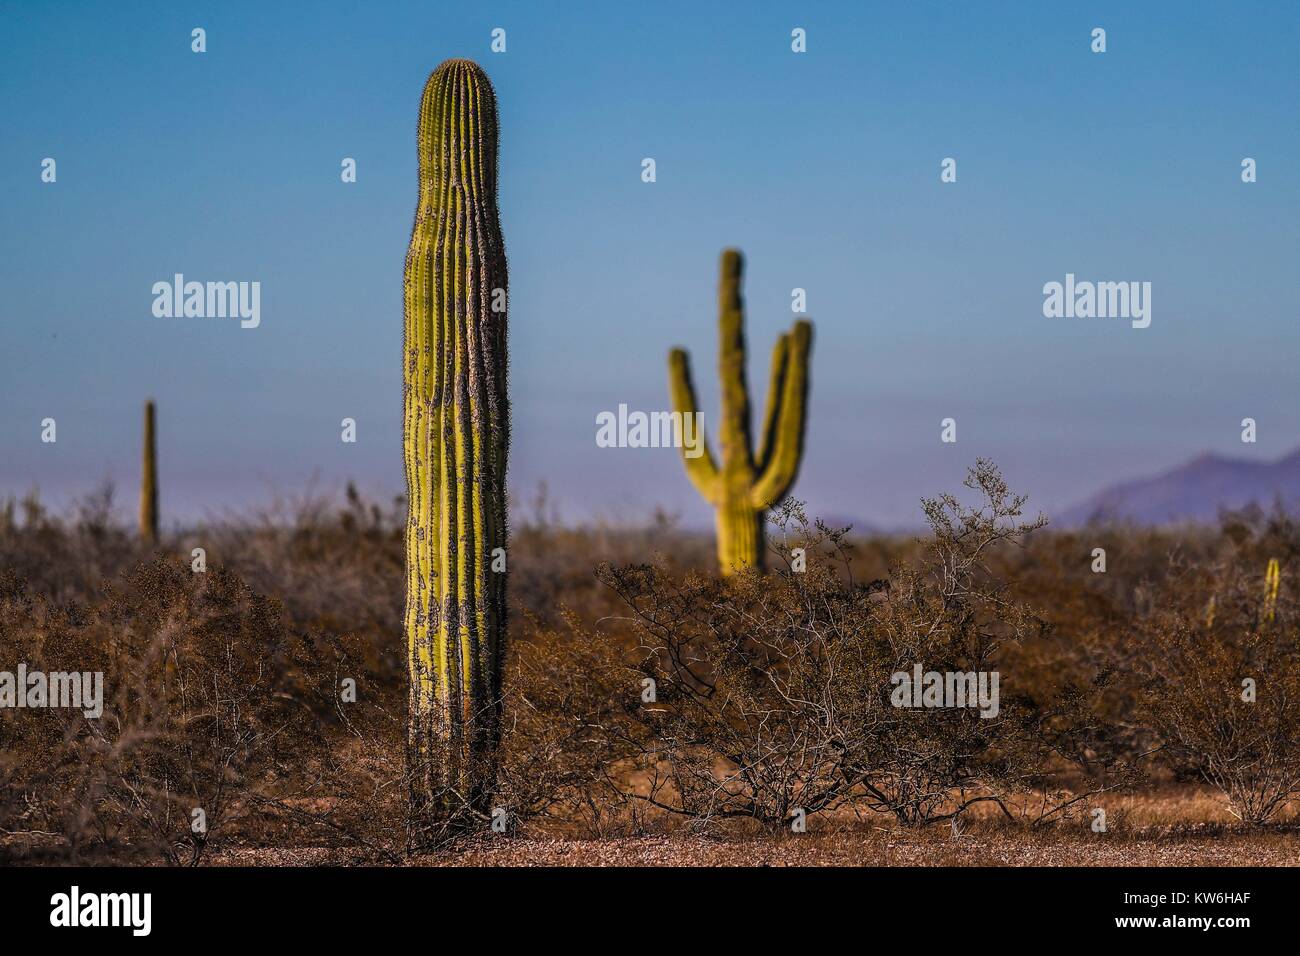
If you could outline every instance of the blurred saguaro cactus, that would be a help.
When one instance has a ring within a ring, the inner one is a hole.
[[[147,400],[144,409],[144,421],[142,477],[139,522],[139,532],[142,539],[153,544],[158,540],[159,522],[156,445],[156,419],[155,404],[153,400]]]
[[[746,380],[743,300],[741,292],[743,261],[740,251],[731,248],[722,253],[719,293],[720,371],[723,404],[720,423],[721,464],[708,447],[694,458],[682,452],[688,476],[706,500],[716,508],[717,548],[721,572],[726,575],[743,568],[764,566],[764,514],[787,494],[797,475],[802,456],[805,428],[812,326],[808,320],[796,320],[790,332],[782,334],[774,347],[766,408],[758,453],[754,454],[750,420],[750,398]],[[698,405],[687,351],[677,348],[669,353],[670,389],[675,411],[683,416],[696,414]]]
[[[466,810],[481,812],[493,778],[500,733],[501,666],[506,636],[506,466],[509,432],[506,331],[507,266],[497,207],[498,117],[493,89],[484,71],[470,60],[442,62],[425,83],[418,121],[419,199],[405,264],[404,381],[404,451],[408,498],[405,617],[409,672],[408,764],[413,827]]]

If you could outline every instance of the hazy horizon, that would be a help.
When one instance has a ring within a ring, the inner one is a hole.
[[[143,400],[156,399],[163,524],[256,507],[309,484],[337,493],[349,479],[377,499],[400,494],[402,267],[416,196],[415,111],[427,74],[446,57],[474,57],[491,76],[501,109],[500,207],[510,268],[511,490],[528,499],[542,481],[566,520],[646,518],[660,505],[691,527],[710,527],[712,513],[687,480],[677,450],[597,448],[595,415],[613,409],[666,410],[668,349],[689,348],[711,443],[718,400],[715,279],[722,248],[745,251],[750,385],[761,410],[772,342],[792,322],[791,289],[804,288],[815,331],[806,455],[793,493],[812,513],[889,529],[917,525],[919,496],[955,490],[976,457],[991,457],[1034,510],[1059,511],[1114,483],[1166,471],[1204,452],[1270,462],[1300,446],[1295,408],[1297,187],[1300,7],[1279,3],[1243,12],[1207,3],[1164,5],[1007,3],[988,10],[926,3],[876,10],[753,4],[743,19],[701,4],[553,8],[511,2],[470,9],[397,2],[379,12],[336,3],[274,9],[248,3],[113,7],[0,3],[0,103],[8,126],[0,149],[7,227],[0,231],[0,498],[36,487],[57,507],[111,478],[127,511],[137,491]],[[260,282],[260,325],[241,329],[238,320],[154,317],[152,286],[179,273],[196,280]],[[1043,286],[1066,279],[1151,282],[1151,320],[1045,318]],[[1242,418],[1258,420],[1257,444],[1240,442]],[[940,420],[956,418],[957,443],[940,443]],[[357,443],[340,442],[341,419],[356,419]],[[57,183],[41,182],[42,158],[57,159]],[[1092,28],[1107,29],[1106,53],[1089,50]],[[807,53],[790,51],[792,28],[807,30]],[[1241,182],[1242,158],[1257,160],[1258,182]],[[192,28],[206,29],[207,53],[191,53]],[[939,181],[944,158],[957,159],[957,182]],[[44,418],[57,420],[57,443],[40,441]],[[641,182],[642,158],[655,158],[657,182]],[[340,181],[343,158],[356,159],[357,182]],[[507,52],[489,50],[495,27],[507,30]]]

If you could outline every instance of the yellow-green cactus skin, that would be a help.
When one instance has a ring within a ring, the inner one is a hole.
[[[509,429],[507,382],[507,265],[497,206],[498,116],[493,88],[482,68],[468,60],[447,60],[430,75],[423,92],[418,123],[419,175],[418,204],[405,264],[404,383],[404,451],[408,498],[404,629],[408,646],[409,684],[408,749],[412,820],[418,822],[481,808],[492,782],[500,734],[502,661],[506,636],[506,472]]]
[[[159,521],[156,447],[156,422],[155,403],[150,400],[145,403],[144,416],[144,432],[141,495],[139,519],[139,532],[143,541],[152,544],[158,541]]]
[[[695,458],[683,453],[687,474],[699,492],[716,510],[717,548],[721,573],[727,575],[746,568],[763,569],[765,513],[787,494],[796,477],[802,459],[813,325],[805,320],[797,320],[789,333],[782,334],[774,348],[765,416],[757,456],[753,452],[744,332],[744,306],[741,292],[743,259],[739,250],[729,249],[722,253],[719,293],[720,327],[719,371],[722,391],[722,409],[720,430],[721,465],[707,446]],[[699,410],[687,351],[677,348],[669,355],[670,389],[674,410],[685,416]]]

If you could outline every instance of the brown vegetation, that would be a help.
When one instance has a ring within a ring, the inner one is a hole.
[[[539,503],[511,538],[512,640],[507,666],[503,759],[494,801],[507,832],[459,842],[424,862],[1161,862],[1280,862],[1292,840],[1300,782],[1300,667],[1295,586],[1288,576],[1300,555],[1300,529],[1282,514],[1227,515],[1218,529],[1145,530],[1104,526],[1067,534],[1039,528],[989,465],[972,471],[971,495],[926,501],[927,536],[862,540],[808,521],[795,503],[779,509],[770,542],[773,572],[712,575],[712,542],[661,519],[643,530],[560,527]],[[34,497],[0,509],[0,669],[103,671],[104,715],[91,721],[74,709],[0,709],[0,855],[15,861],[254,862],[405,861],[405,651],[401,641],[401,502],[385,510],[350,492],[341,508],[319,501],[142,543],[112,519],[111,495],[95,495],[66,520],[48,516]],[[997,716],[966,708],[907,709],[891,705],[892,674],[927,670],[1000,674]],[[1283,567],[1280,594],[1266,603],[1264,571],[1272,557]],[[1091,570],[1096,547],[1106,549],[1106,573]],[[207,570],[192,571],[192,549],[204,548]],[[795,570],[793,548],[803,548],[806,570]]]

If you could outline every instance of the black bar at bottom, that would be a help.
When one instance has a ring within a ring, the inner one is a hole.
[[[0,868],[0,915],[7,943],[30,937],[119,940],[129,946],[147,940],[208,945],[246,941],[336,945],[420,936],[439,915],[453,918],[458,931],[534,935],[535,940],[633,940],[689,932],[694,939],[725,938],[728,948],[745,939],[769,940],[775,930],[847,933],[863,940],[1000,940],[1058,938],[1184,937],[1194,933],[1229,945],[1243,933],[1288,930],[1296,921],[1294,869],[1169,868],[1097,869],[1038,868],[818,869],[643,869],[195,868]],[[118,926],[70,925],[117,920]]]

